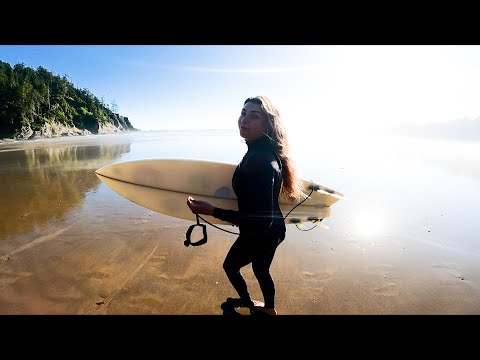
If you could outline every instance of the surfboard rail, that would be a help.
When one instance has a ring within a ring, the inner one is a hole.
[[[96,174],[116,180],[158,189],[186,193],[196,196],[205,196],[236,200],[231,181],[236,164],[202,160],[182,159],[148,159],[146,160],[135,160],[108,165],[96,170]],[[312,195],[301,205],[308,206],[331,206],[338,201],[344,198],[343,194],[327,187],[308,180],[302,179],[307,196],[313,188]],[[295,201],[281,197],[280,204],[296,205]]]
[[[202,160],[180,159],[150,159],[148,160],[136,160],[116,163],[99,168],[95,172],[98,178],[110,188],[125,198],[141,206],[166,215],[187,220],[195,221],[196,217],[185,203],[188,196],[193,196],[197,199],[207,201],[214,206],[226,209],[238,210],[238,203],[231,184],[233,173],[237,165],[229,163],[225,163]],[[280,205],[286,224],[295,224],[300,230],[305,229],[304,223],[311,223],[324,228],[329,228],[320,222],[331,215],[331,206],[345,196],[334,190],[316,183],[304,180],[304,187],[312,193],[301,205],[288,199],[280,199]],[[209,222],[214,224],[233,225],[214,217],[201,215]]]

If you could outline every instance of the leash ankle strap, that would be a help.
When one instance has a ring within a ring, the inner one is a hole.
[[[184,245],[188,247],[189,245],[194,246],[199,246],[206,243],[207,241],[207,234],[206,225],[200,223],[198,214],[196,214],[197,223],[190,226],[187,231],[186,236],[186,240],[184,241]],[[196,226],[198,226],[202,227],[203,233],[203,238],[195,242],[191,242],[191,234],[193,230]]]

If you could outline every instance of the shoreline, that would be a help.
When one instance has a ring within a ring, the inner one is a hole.
[[[63,135],[45,136],[40,136],[32,138],[27,139],[11,138],[0,138],[0,144],[11,144],[15,143],[35,141],[42,140],[49,140],[65,138],[84,138],[90,136],[96,136],[107,135],[127,133],[134,132],[141,132],[141,130],[123,130],[121,131],[117,131],[105,132],[94,134],[95,133],[85,134],[67,134]]]

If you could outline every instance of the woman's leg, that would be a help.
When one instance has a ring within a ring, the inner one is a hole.
[[[252,269],[259,283],[264,299],[264,307],[267,309],[275,309],[275,285],[272,277],[270,273],[270,267],[279,244],[284,240],[285,236],[278,238],[271,238],[268,240],[264,239],[262,243],[264,244],[263,248],[258,251],[252,261]]]
[[[273,309],[275,306],[275,287],[274,282],[269,270],[274,257],[276,251],[276,247],[267,252],[260,256],[255,258],[252,263],[252,269],[259,283],[264,299],[265,308]]]
[[[245,280],[240,271],[241,268],[252,262],[252,256],[251,247],[248,241],[239,236],[228,252],[223,264],[223,268],[230,282],[237,292],[240,298],[249,306],[253,306],[253,303],[250,297]]]

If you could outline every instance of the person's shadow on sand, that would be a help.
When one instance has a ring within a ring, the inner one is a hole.
[[[221,304],[221,308],[223,312],[223,315],[243,316],[243,314],[239,312],[231,305],[227,302],[225,302]]]

